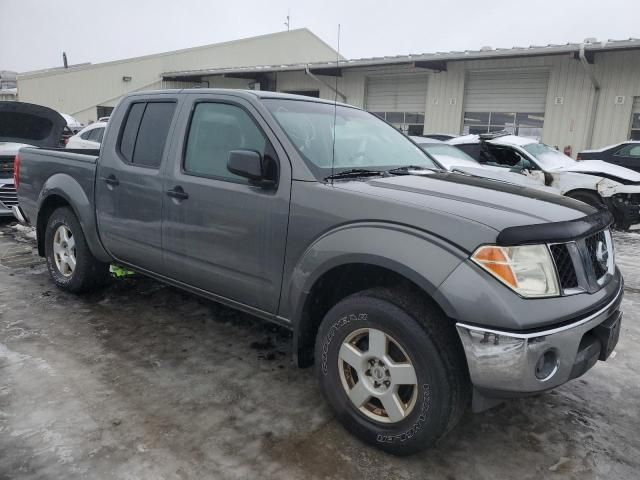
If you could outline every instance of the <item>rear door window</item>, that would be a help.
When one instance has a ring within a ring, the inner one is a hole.
[[[125,160],[131,163],[143,166],[157,168],[160,164],[175,109],[175,102],[150,102],[146,103],[136,103],[131,106],[120,138],[120,153]]]

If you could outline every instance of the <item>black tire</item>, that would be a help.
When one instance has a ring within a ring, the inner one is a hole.
[[[110,280],[109,264],[98,261],[93,255],[87,245],[85,237],[79,222],[74,213],[69,207],[62,207],[55,210],[51,215],[48,220],[45,232],[45,253],[49,272],[55,284],[61,289],[75,293],[80,293],[95,290],[105,285]],[[53,250],[54,236],[59,226],[64,226],[69,229],[75,242],[75,254],[76,264],[71,275],[65,275],[57,268]]]
[[[366,442],[395,455],[409,455],[431,446],[456,425],[469,404],[471,387],[462,347],[451,321],[444,316],[436,305],[418,296],[387,289],[371,289],[350,296],[335,305],[326,315],[318,331],[315,348],[315,368],[322,392],[336,413],[337,417],[350,432]],[[393,423],[383,423],[369,417],[351,402],[340,378],[338,353],[344,340],[351,334],[365,328],[375,328],[392,337],[406,353],[414,367],[417,381],[418,395],[413,408],[403,419]]]

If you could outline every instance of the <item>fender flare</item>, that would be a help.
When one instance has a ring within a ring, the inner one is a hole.
[[[93,204],[77,180],[67,174],[61,173],[57,173],[48,178],[41,190],[38,200],[38,214],[36,225],[40,223],[41,217],[43,210],[43,205],[53,196],[61,197],[69,204],[79,221],[86,239],[88,247],[94,256],[101,261],[106,262],[110,262],[111,258],[102,245],[97,229],[95,210]]]
[[[309,295],[319,279],[334,268],[351,264],[366,264],[385,268],[411,281],[432,298],[440,285],[455,269],[459,264],[467,258],[469,253],[441,238],[426,232],[407,226],[396,224],[372,222],[360,222],[340,226],[325,233],[313,242],[299,258],[285,282],[281,304],[285,309],[281,310],[282,316],[290,318],[294,337],[294,352],[298,350],[300,339],[308,326],[303,314]]]

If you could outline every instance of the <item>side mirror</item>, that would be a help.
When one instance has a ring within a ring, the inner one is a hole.
[[[239,149],[230,151],[228,156],[227,169],[234,174],[248,179],[251,184],[267,187],[275,185],[275,180],[268,177],[268,168],[267,164],[269,160],[267,157],[263,157],[260,153],[250,150]]]

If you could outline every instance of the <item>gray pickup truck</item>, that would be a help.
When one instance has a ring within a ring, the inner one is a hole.
[[[100,152],[93,155],[34,148],[22,149],[14,170],[20,206],[13,209],[18,219],[36,226],[39,252],[46,258],[53,281],[64,290],[80,293],[108,282],[110,261],[292,329],[295,359],[301,367],[315,364],[321,390],[346,428],[362,439],[394,454],[409,454],[433,444],[457,423],[468,406],[479,412],[506,398],[546,391],[579,376],[610,355],[619,337],[623,280],[614,262],[610,214],[572,199],[505,183],[445,171],[413,142],[374,115],[349,106],[294,95],[230,90],[197,89],[137,93],[123,98],[111,116]]]

